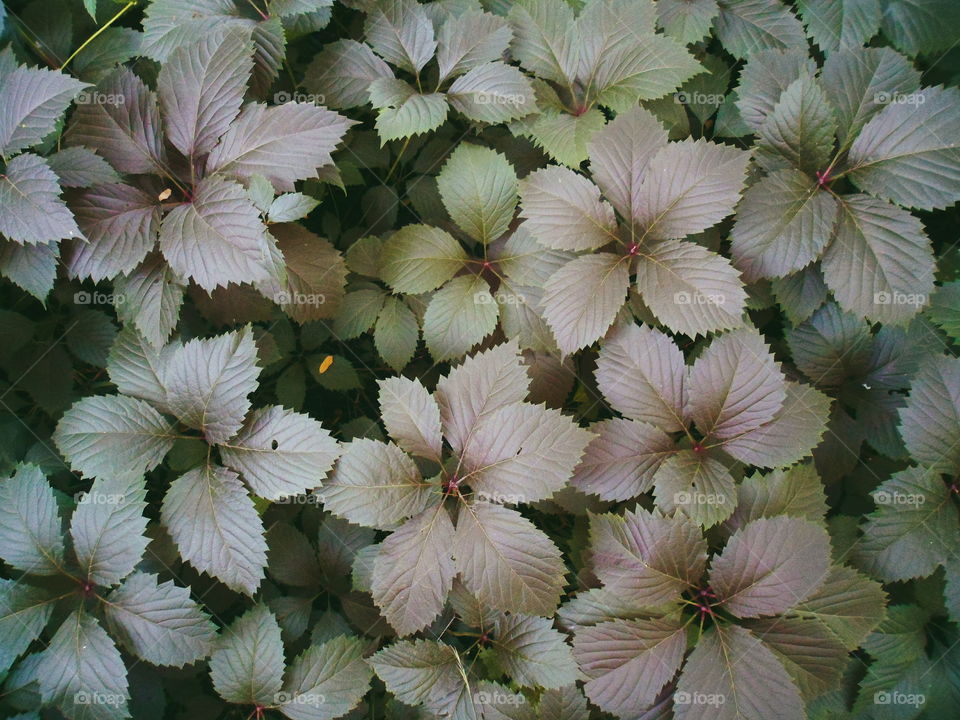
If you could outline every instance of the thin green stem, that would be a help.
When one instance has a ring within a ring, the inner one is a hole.
[[[118,12],[95,32],[74,51],[60,67],[61,71],[65,69],[68,64],[84,49],[95,39],[123,15],[132,7],[136,5],[136,0],[131,0]]]
[[[389,170],[387,175],[385,178],[384,183],[389,182],[389,181],[393,175],[411,140],[411,137],[407,137],[401,149]]]

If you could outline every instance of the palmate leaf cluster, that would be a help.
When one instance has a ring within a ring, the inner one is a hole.
[[[956,233],[960,195],[960,9],[950,0],[9,0],[0,13],[0,717],[87,720],[230,718],[313,720],[942,720],[960,715],[960,255]]]

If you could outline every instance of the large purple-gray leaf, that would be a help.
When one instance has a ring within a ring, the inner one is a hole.
[[[249,395],[257,388],[257,378],[261,370],[257,365],[257,349],[249,325],[241,330],[208,339],[195,339],[176,349],[164,364],[161,380],[166,392],[165,406],[184,424],[202,431],[209,443],[224,443],[237,434],[250,407]]]
[[[0,177],[0,235],[16,243],[31,244],[47,243],[68,238],[82,238],[81,233],[73,216],[60,196],[61,190],[57,177],[43,158],[31,153],[25,153],[9,161]]]
[[[247,181],[255,174],[263,175],[280,191],[293,191],[294,181],[318,177],[317,169],[332,163],[331,153],[354,122],[334,112],[310,103],[291,102],[271,107],[257,103],[247,104],[208,157],[207,172],[222,172]]]
[[[54,130],[57,122],[75,96],[84,88],[85,84],[59,71],[21,66],[15,66],[8,72],[0,68],[0,154],[8,158],[25,149],[38,143]]]
[[[208,34],[197,43],[177,48],[162,66],[158,81],[158,91],[165,121],[165,132],[171,143],[187,157],[204,154],[210,151],[239,112],[247,82],[253,67],[253,45],[247,32],[229,29]]]
[[[133,271],[154,247],[160,227],[161,209],[156,199],[139,189],[130,185],[116,183],[98,185],[81,193],[71,200],[71,207],[86,238],[86,242],[79,240],[72,241],[64,253],[64,262],[71,276],[81,279],[89,278],[96,282]]]
[[[210,465],[205,465],[190,471],[172,482],[163,500],[161,519],[182,557],[196,569],[220,580],[233,590],[253,596],[261,583],[267,563],[267,545],[261,520],[252,500],[234,471]]]
[[[762,518],[749,523],[732,536],[722,553],[713,559],[710,572],[710,584],[723,607],[738,617],[753,617],[777,615],[809,598],[826,580],[830,562],[830,539],[824,527],[800,518],[780,516],[773,518]]]
[[[170,175],[166,162],[163,147],[160,116],[156,95],[128,68],[118,68],[102,80],[90,94],[90,101],[78,105],[65,138],[69,144],[93,148],[119,172],[132,174],[151,173]]]
[[[162,221],[159,236],[160,250],[171,266],[180,276],[190,278],[208,292],[231,283],[251,283],[268,280],[275,276],[272,240],[244,188],[239,184],[219,176],[213,176],[203,180],[196,186],[192,201],[174,208]]]
[[[574,640],[574,654],[581,670],[590,679],[583,685],[588,698],[601,709],[622,718],[634,718],[653,703],[663,686],[674,676],[682,661],[686,646],[685,629],[677,619],[652,619],[648,620],[617,620],[578,630]]]

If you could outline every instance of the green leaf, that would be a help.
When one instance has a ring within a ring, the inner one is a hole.
[[[944,208],[960,200],[958,185],[960,178],[960,146],[955,140],[960,130],[960,90],[954,88],[932,87],[905,95],[888,96],[888,105],[867,123],[851,147],[847,161],[851,180],[864,191],[907,207],[927,210]]]
[[[499,317],[499,307],[490,294],[488,282],[480,275],[464,275],[453,279],[436,292],[430,300],[423,317],[423,337],[432,357],[437,361],[450,360],[462,356],[495,330]]]
[[[53,287],[59,261],[59,248],[56,244],[42,245],[21,245],[10,242],[2,242],[0,246],[0,273],[18,286],[43,303]]]
[[[440,93],[423,94],[414,93],[394,103],[390,103],[378,113],[376,127],[381,139],[381,147],[389,141],[404,138],[433,131],[440,127],[446,119],[448,108],[447,99]]]
[[[365,21],[364,32],[367,41],[379,55],[387,61],[409,72],[418,73],[433,56],[437,46],[433,27],[424,10],[415,0],[385,0],[372,8]]]
[[[248,395],[256,389],[260,370],[257,366],[257,350],[250,327],[208,339],[195,339],[174,350],[164,364],[161,380],[166,391],[166,407],[184,423],[203,432],[210,443],[224,443],[237,434],[250,407]]]
[[[837,566],[830,569],[826,580],[819,590],[795,607],[790,613],[807,620],[811,620],[823,626],[849,650],[859,647],[868,634],[880,623],[885,614],[886,596],[880,583],[874,581],[848,567]]]
[[[371,587],[371,594],[387,620],[400,636],[406,636],[423,629],[433,622],[443,609],[455,575],[452,553],[454,538],[454,528],[449,516],[442,504],[432,504],[417,515],[409,519],[381,543],[374,563]]]
[[[564,582],[565,569],[559,550],[545,534],[517,511],[492,503],[461,504],[453,546],[457,569],[466,587],[483,603],[497,609],[518,613],[551,615],[558,604]]]
[[[364,659],[364,645],[361,639],[341,635],[319,645],[312,645],[292,662],[288,671],[282,694],[285,701],[279,706],[279,711],[293,720],[330,720],[346,714],[358,704],[367,691],[373,671]]]
[[[528,503],[549,498],[566,484],[591,438],[591,434],[578,426],[558,411],[539,405],[516,403],[501,407],[487,415],[474,426],[462,452],[460,463],[460,479],[468,483],[477,496],[491,502]]]
[[[522,401],[526,398],[530,380],[518,354],[518,345],[514,342],[506,342],[470,356],[438,381],[434,396],[440,407],[443,436],[455,453],[460,453],[475,427],[486,417],[502,407]]]
[[[666,334],[654,328],[630,323],[617,326],[605,339],[599,353],[595,375],[598,387],[609,404],[624,416],[654,425],[665,432],[679,431],[684,427],[684,408],[687,403],[685,384],[686,368],[682,352]]]
[[[295,181],[319,177],[316,169],[332,163],[331,153],[354,122],[336,113],[310,103],[290,102],[270,107],[257,103],[247,104],[208,156],[206,167],[208,173],[222,172],[242,180],[249,180],[255,173],[264,176],[280,191],[291,191]]]
[[[5,171],[0,177],[0,233],[8,240],[22,244],[47,243],[68,238],[84,238],[73,216],[60,196],[61,191],[57,177],[43,158],[31,153],[24,153],[6,163]]]
[[[831,239],[838,212],[838,204],[832,195],[819,189],[816,183],[799,170],[786,169],[777,171],[762,179],[746,191],[737,211],[737,218],[731,231],[731,251],[734,262],[748,281],[782,277],[801,270],[818,257]]]
[[[70,720],[123,720],[130,717],[128,709],[129,692],[126,670],[120,653],[107,633],[92,616],[78,610],[69,615],[53,637],[38,663],[36,675],[42,702],[59,708]]]
[[[433,290],[452,278],[456,272],[465,266],[468,257],[460,243],[444,230],[425,225],[406,225],[396,232],[386,241],[382,255],[381,278],[397,292],[416,294]]]
[[[164,127],[167,138],[184,156],[191,158],[210,152],[240,111],[247,82],[253,69],[253,45],[248,32],[233,30],[228,25],[224,30],[210,33],[197,42],[177,48],[162,65],[158,80],[158,92],[165,122]]]
[[[859,49],[879,31],[881,16],[881,6],[878,0],[799,0],[798,7],[799,13],[806,25],[808,34],[824,52],[830,53],[840,50]]]
[[[719,8],[717,0],[661,0],[657,3],[658,19],[658,26],[662,28],[665,34],[685,44],[697,42],[704,38],[709,32],[714,20],[719,13]]]
[[[382,379],[378,381],[381,418],[388,434],[402,449],[411,454],[440,461],[442,448],[440,409],[436,401],[418,379],[397,378]]]
[[[652,113],[640,106],[618,114],[615,119],[593,135],[588,144],[591,172],[594,180],[619,213],[627,220],[632,221],[640,211],[639,202],[640,187],[651,160],[667,143],[668,135],[662,124]]]
[[[785,381],[779,367],[762,336],[757,331],[745,329],[724,334],[712,342],[690,369],[688,387],[689,397],[686,412],[701,433],[708,437],[731,438],[751,431],[772,420],[783,405],[786,397]]]
[[[638,507],[635,511],[626,511],[623,516],[611,514],[592,515],[590,519],[590,551],[593,563],[592,569],[605,588],[626,596],[634,603],[651,607],[676,601],[687,588],[699,584],[705,568],[707,547],[698,525],[681,513],[669,519],[658,512],[654,514]]]
[[[599,248],[617,239],[614,209],[601,199],[599,189],[589,180],[569,169],[558,167],[548,167],[530,174],[520,183],[521,215],[525,220],[524,227],[542,244],[552,249],[577,251]]]
[[[351,39],[340,39],[325,46],[321,52],[317,54],[307,67],[304,80],[306,88],[323,96],[324,104],[335,109],[347,109],[363,105],[368,102],[368,89],[371,83],[379,78],[393,78],[393,73],[389,66],[374,54],[370,47]]]
[[[274,501],[287,496],[294,496],[319,486],[339,454],[338,444],[321,424],[308,416],[275,406],[254,411],[236,436],[219,447],[223,463],[241,474],[256,495]]]
[[[437,178],[437,186],[445,207],[457,226],[474,240],[487,244],[504,234],[513,219],[518,199],[516,174],[510,162],[501,154],[489,148],[462,142],[450,156]]]
[[[441,80],[467,72],[485,63],[500,59],[509,44],[513,34],[509,25],[504,18],[485,12],[471,11],[449,18],[440,26],[438,34],[437,61]]]
[[[91,477],[142,473],[157,466],[174,444],[174,427],[145,401],[118,395],[113,396],[91,396],[78,401],[63,415],[53,435],[53,440],[73,469]]]
[[[570,5],[560,0],[524,0],[510,7],[509,18],[514,35],[510,50],[513,57],[527,70],[540,77],[565,85],[569,84],[577,74],[579,57],[576,44],[578,39],[574,32],[575,22],[574,12]]]
[[[817,71],[816,63],[808,56],[806,46],[792,50],[760,50],[751,54],[741,72],[740,83],[737,89],[735,103],[744,124],[752,130],[759,130],[780,99],[781,95],[793,82],[806,75],[813,76]],[[829,92],[829,84],[825,85]]]
[[[270,203],[267,213],[268,218],[271,223],[279,223],[292,222],[306,217],[315,208],[319,205],[320,201],[302,193],[287,193],[279,196]]]
[[[493,633],[492,652],[498,663],[516,683],[527,687],[560,688],[574,683],[578,676],[577,665],[563,634],[556,630],[550,620],[545,618],[511,615],[501,618],[497,623]]]
[[[145,481],[140,475],[100,477],[96,479],[89,490],[81,495],[71,521],[70,533],[82,576],[85,580],[99,586],[108,587],[115,585],[132,572],[139,562],[149,542],[145,534],[148,519],[142,515],[147,506]]]
[[[18,465],[13,476],[0,483],[0,557],[11,566],[28,573],[38,575],[55,575],[61,572],[64,553],[64,546],[61,534],[61,522],[54,493],[37,465]]]
[[[674,695],[674,713],[677,720],[705,720],[710,717],[719,720],[763,720],[774,717],[790,720],[804,720],[806,714],[801,696],[786,670],[775,654],[746,629],[733,625],[716,625],[702,635],[680,675]],[[719,698],[723,698],[723,704],[718,704]]]
[[[82,147],[69,147],[48,155],[46,159],[48,165],[58,177],[62,187],[68,187],[89,188],[97,185],[115,183],[120,181],[120,177],[106,161],[92,150]]]
[[[0,69],[0,128],[0,154],[8,158],[31,146],[38,144],[53,130],[71,102],[86,85],[59,71],[14,65]]]
[[[359,437],[346,445],[333,473],[323,489],[324,508],[354,523],[372,527],[389,528],[418,513],[425,507],[436,488],[422,481],[419,471],[413,461],[396,445]]]
[[[219,579],[232,589],[253,596],[265,573],[267,545],[263,535],[263,527],[254,505],[236,474],[230,470],[210,465],[194,469],[172,482],[165,496],[161,510],[161,519],[183,558],[198,570]]]
[[[785,89],[773,110],[759,128],[756,158],[759,164],[769,172],[795,167],[809,174],[826,171],[834,154],[834,145],[838,124],[826,94],[816,79],[805,73]]]
[[[545,292],[542,302],[543,316],[556,338],[557,344],[563,354],[570,354],[593,343],[603,335],[614,321],[623,305],[629,290],[629,260],[622,256],[604,252],[580,257],[570,261],[550,277],[545,286]]]
[[[683,450],[664,461],[656,472],[654,479],[657,505],[666,513],[681,511],[706,529],[726,519],[734,511],[736,486],[728,469],[717,458],[701,456],[691,450]]]
[[[346,293],[334,320],[333,331],[339,338],[346,340],[355,338],[367,331],[374,325],[380,316],[380,312],[387,298],[386,293],[379,288],[363,288]]]
[[[743,479],[738,488],[737,508],[727,525],[738,528],[754,520],[765,517],[770,518],[782,515],[802,518],[814,523],[822,522],[827,512],[827,505],[822,483],[813,464],[807,463],[796,465],[786,470],[776,470],[766,475],[754,474]]]
[[[442,707],[450,702],[450,697],[459,691],[463,681],[462,660],[451,645],[431,640],[410,640],[396,642],[383,648],[371,657],[369,662],[388,690],[400,701],[408,705],[426,704],[430,708]]]
[[[448,88],[447,95],[451,107],[472,120],[489,123],[501,123],[525,116],[537,111],[534,91],[529,79],[517,68],[501,62],[492,62],[477,66],[459,78]]]
[[[910,468],[893,475],[890,479],[881,484],[871,494],[878,508],[869,515],[863,529],[864,535],[853,551],[858,566],[885,581],[898,581],[927,576],[954,554],[960,535],[957,513],[948,488],[935,472],[922,468]]]
[[[869,355],[874,341],[868,325],[862,320],[842,311],[836,303],[830,303],[817,310],[810,319],[797,327],[787,331],[786,335],[796,366],[820,387],[836,388],[851,379],[860,377],[870,362]]]
[[[524,119],[516,123],[528,128],[525,132],[537,145],[558,162],[576,169],[588,156],[588,144],[593,135],[604,127],[606,119],[603,113],[597,108],[592,108],[580,115],[572,115],[567,112],[548,109],[530,120]]]
[[[773,279],[770,286],[790,323],[799,324],[808,319],[814,311],[821,307],[827,298],[828,291],[823,279],[821,268],[817,262],[808,266],[801,271],[782,278]]]
[[[896,48],[909,55],[930,54],[949,49],[957,40],[957,28],[960,21],[960,14],[956,5],[948,0],[891,0],[884,4],[883,28],[884,34],[891,39]]]
[[[843,310],[876,322],[903,324],[919,312],[933,291],[935,265],[931,244],[919,219],[895,205],[859,194],[842,198],[834,239],[823,255],[822,266],[826,283]]]
[[[108,625],[114,634],[138,657],[155,665],[181,667],[205,658],[212,652],[216,636],[216,628],[199,604],[191,599],[189,589],[176,586],[172,581],[160,583],[156,575],[136,572],[104,600],[104,610]]]
[[[957,359],[940,355],[935,355],[924,360],[910,386],[910,396],[904,408],[900,410],[900,433],[913,459],[943,472],[955,474],[960,466],[960,448],[956,447],[957,432],[960,428],[960,363]]]
[[[51,593],[19,581],[0,579],[0,638],[4,641],[0,645],[0,672],[6,673],[19,656],[39,637],[51,617],[54,608]]]
[[[242,704],[269,705],[279,704],[282,698],[278,698],[282,686],[284,666],[283,648],[280,628],[274,616],[264,604],[257,604],[233,622],[220,637],[219,645],[210,657],[210,673],[213,686],[219,696],[229,702]]]
[[[683,659],[686,642],[684,629],[677,620],[653,619],[649,620],[617,620],[579,629],[574,637],[574,653],[581,670],[589,679],[583,686],[588,698],[602,710],[623,718],[638,716],[655,702],[660,691],[675,674]]]
[[[941,287],[937,288],[927,312],[933,322],[955,341],[960,339],[960,280],[948,283],[944,283]]]
[[[401,299],[393,297],[386,297],[374,329],[374,340],[377,351],[390,367],[399,372],[406,366],[413,357],[417,349],[419,337],[419,326],[416,316]]]
[[[746,58],[762,49],[785,49],[802,48],[806,51],[806,39],[801,23],[780,0],[719,0],[720,14],[714,24],[714,32],[726,50],[738,58]]]

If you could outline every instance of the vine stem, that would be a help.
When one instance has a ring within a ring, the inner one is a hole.
[[[132,7],[136,5],[136,0],[131,0],[118,12],[109,20],[95,32],[75,50],[59,68],[62,72],[68,64],[84,49],[95,39],[123,15]]]
[[[405,152],[410,142],[411,137],[407,137],[399,153],[394,162],[390,168],[384,182],[389,182],[392,176]]]

